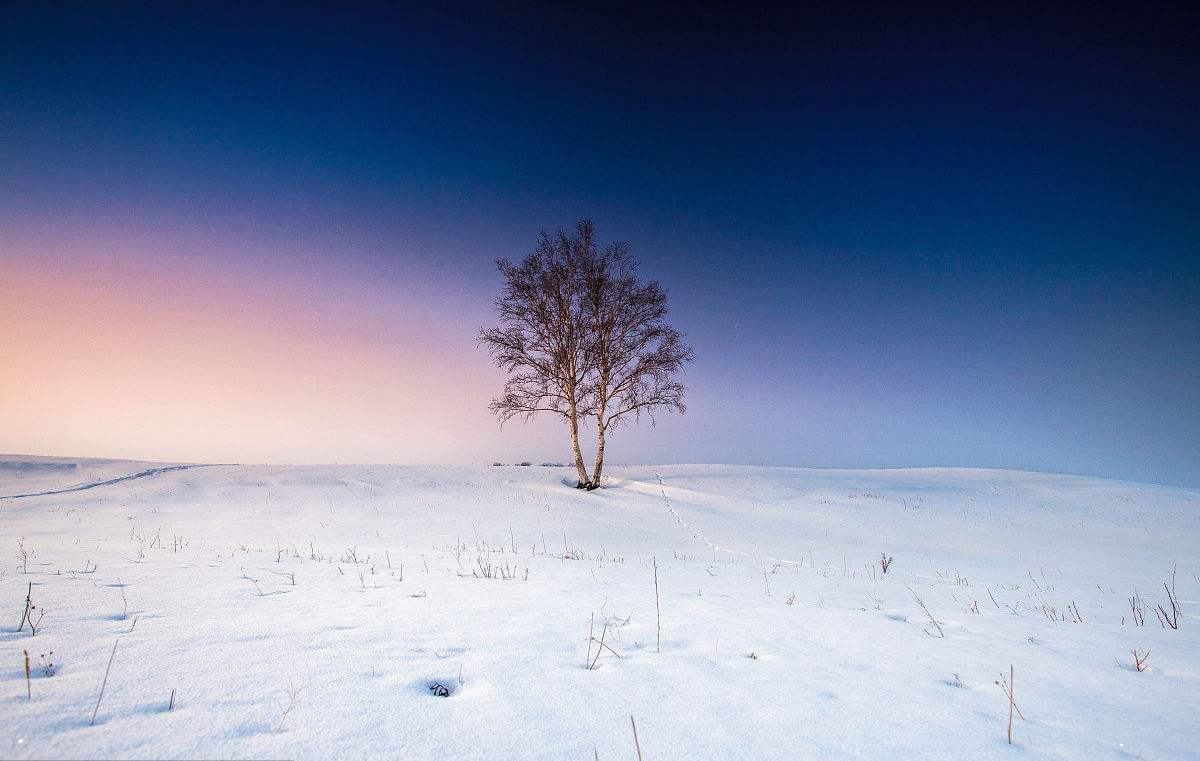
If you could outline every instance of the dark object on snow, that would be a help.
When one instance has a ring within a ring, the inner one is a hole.
[[[449,689],[441,683],[434,683],[428,687],[432,694],[438,697],[448,697],[450,693]]]

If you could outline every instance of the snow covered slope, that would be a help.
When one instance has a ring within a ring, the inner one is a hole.
[[[700,465],[616,469],[608,488],[589,494],[567,488],[568,471],[548,468],[266,467],[219,466],[163,472],[78,491],[0,501],[0,757],[468,758],[635,759],[632,715],[643,759],[928,758],[1200,759],[1200,491],[1083,478],[982,470],[825,471]],[[0,496],[41,492],[139,473],[157,465],[2,457]],[[1177,563],[1178,630],[1160,625],[1156,606],[1172,616],[1167,590]],[[1010,703],[996,682],[1012,665],[1015,678],[1012,747],[1006,740]],[[15,631],[31,581],[36,630]],[[1146,672],[1132,668],[1134,649],[1150,652]],[[1136,625],[1129,599],[1137,590],[1145,625]],[[655,564],[661,613],[661,647],[657,646]],[[881,552],[895,559],[885,575],[878,562]],[[29,700],[22,650],[30,654]]]
[[[153,472],[165,467],[187,467],[172,463],[145,463],[117,460],[57,458],[0,454],[0,498],[16,495],[30,495],[56,491],[77,491],[95,487],[116,479],[126,479]]]

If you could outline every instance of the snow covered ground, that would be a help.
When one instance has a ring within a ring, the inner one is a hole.
[[[77,491],[0,500],[0,758],[636,758],[631,715],[643,759],[838,759],[923,758],[1200,759],[1200,491],[1094,479],[985,470],[830,471],[697,465],[614,469],[608,488],[589,494],[565,487],[566,469],[216,466],[162,472]],[[162,467],[143,463],[54,460],[0,455],[0,496],[55,491]],[[1171,610],[1166,589],[1176,563],[1179,629],[1160,626],[1156,606]],[[1012,746],[1006,740],[1010,703],[997,682],[1011,667],[1015,677]],[[30,581],[37,629],[16,631]],[[589,626],[607,647],[586,666]],[[661,652],[656,652],[655,563],[661,612]],[[1135,592],[1143,602],[1144,626],[1136,625],[1129,599]],[[1147,671],[1132,668],[1134,649],[1149,652]],[[91,720],[111,656],[111,668],[93,726]],[[895,559],[885,575],[877,562],[881,552]],[[22,651],[30,653],[29,700]]]

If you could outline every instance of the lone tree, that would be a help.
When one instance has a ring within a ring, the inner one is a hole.
[[[607,432],[621,422],[661,410],[684,412],[684,387],[676,379],[684,363],[692,360],[692,349],[683,343],[682,334],[666,324],[666,291],[655,281],[640,285],[636,276],[637,264],[623,243],[615,243],[600,252],[595,245],[593,223],[581,220],[572,236],[560,231],[553,239],[543,232],[535,251],[518,265],[499,259],[496,264],[506,283],[497,304],[500,327],[481,330],[480,339],[489,348],[497,365],[509,374],[503,394],[489,405],[503,422],[521,414],[527,419],[543,411],[563,417],[568,425],[579,488],[595,489],[601,479]],[[593,474],[589,478],[579,446],[580,422],[590,417],[596,421],[597,449]]]
[[[569,236],[560,230],[553,239],[543,231],[535,250],[518,265],[502,259],[495,262],[506,283],[496,303],[500,326],[480,331],[480,341],[488,347],[496,364],[509,374],[502,395],[491,401],[490,408],[503,423],[518,415],[529,419],[537,413],[551,413],[567,420],[580,489],[590,485],[579,445],[579,417],[587,412],[587,330],[582,302],[585,261],[595,255],[590,226],[580,225],[575,235]]]

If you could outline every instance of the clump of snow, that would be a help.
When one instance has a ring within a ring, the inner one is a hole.
[[[832,471],[715,466],[616,469],[605,488],[588,494],[562,485],[567,471],[553,468],[259,467],[219,466],[173,471],[151,464],[4,457],[0,472],[0,495],[60,492],[0,502],[0,610],[12,621],[0,621],[0,758],[260,757],[633,758],[632,714],[643,758],[1009,758],[1015,753],[1058,759],[1195,759],[1200,753],[1200,558],[1200,491],[1095,479],[987,470]],[[41,617],[35,631],[15,629],[28,594]],[[1006,683],[1011,666],[1015,710],[1009,747]],[[1175,596],[1179,628],[1161,623]],[[112,665],[98,710],[97,699],[111,654]],[[28,685],[22,651],[31,654]]]

